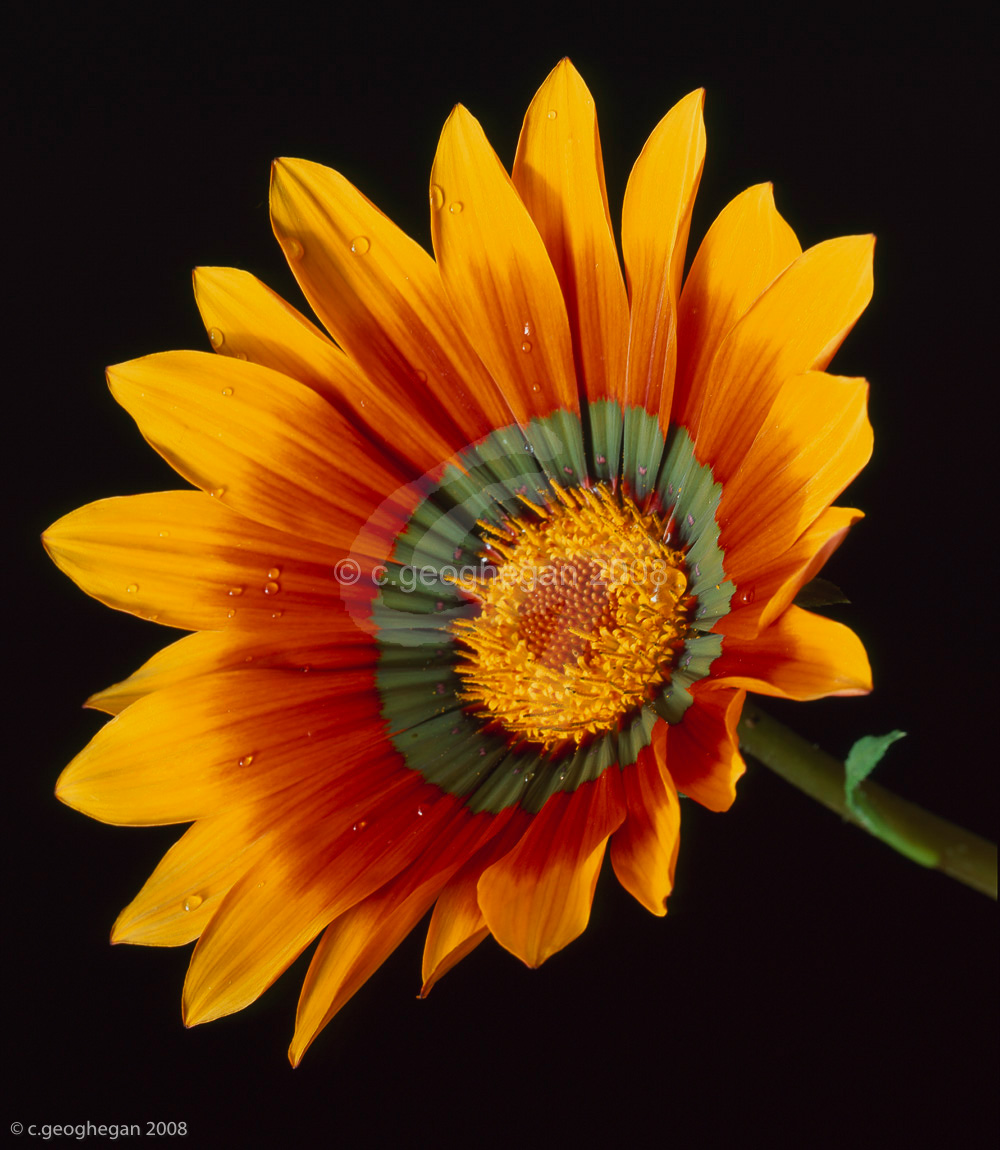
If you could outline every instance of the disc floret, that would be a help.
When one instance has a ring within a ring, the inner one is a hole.
[[[478,616],[456,621],[451,628],[465,646],[464,659],[456,668],[464,683],[462,698],[512,734],[548,747],[615,729],[623,717],[652,698],[670,677],[671,669],[687,638],[693,606],[683,552],[670,546],[670,524],[653,511],[642,511],[629,497],[603,487],[562,489],[553,485],[553,498],[542,505],[525,500],[526,514],[506,519],[501,526],[481,523],[489,554],[501,560],[480,575],[456,580],[458,588],[480,604]]]

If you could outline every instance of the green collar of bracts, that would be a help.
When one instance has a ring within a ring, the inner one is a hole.
[[[524,431],[515,425],[498,430],[461,454],[418,506],[398,538],[371,609],[380,651],[376,679],[389,738],[412,770],[452,795],[462,797],[472,811],[496,812],[515,804],[536,813],[555,792],[575,790],[613,765],[624,767],[634,763],[659,719],[678,724],[691,702],[690,685],[706,675],[721,650],[721,636],[710,631],[728,612],[733,585],[725,579],[716,516],[721,490],[709,467],[696,462],[688,431],[676,427],[664,439],[656,418],[639,408],[623,409],[611,400],[589,404],[586,427],[575,414],[560,412],[534,422]],[[455,619],[473,617],[478,609],[458,591],[451,580],[479,570],[491,557],[479,521],[498,525],[525,512],[525,500],[539,504],[553,501],[553,484],[564,489],[580,485],[582,476],[589,485],[624,486],[636,501],[674,519],[673,545],[684,549],[690,593],[697,600],[688,637],[667,682],[655,697],[623,718],[616,729],[554,749],[512,738],[472,713],[460,696],[464,685],[454,669],[461,656],[460,642],[449,628]]]

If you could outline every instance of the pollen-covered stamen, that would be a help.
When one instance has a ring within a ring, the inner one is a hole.
[[[517,735],[549,746],[615,728],[620,718],[652,697],[670,675],[670,669],[687,636],[693,600],[687,594],[688,580],[682,552],[669,548],[667,526],[658,515],[642,512],[630,499],[602,488],[556,490],[556,500],[543,507],[528,503],[529,513],[509,520],[501,530],[483,523],[491,552],[503,560],[487,577],[457,581],[459,588],[482,605],[477,618],[455,621],[453,631],[467,645],[466,661],[456,667],[465,684],[464,699]]]

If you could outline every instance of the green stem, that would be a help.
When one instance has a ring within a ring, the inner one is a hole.
[[[993,898],[997,898],[997,845],[925,810],[867,779],[858,786],[867,807],[891,834],[880,836],[901,851]],[[871,832],[874,824],[858,816],[847,804],[845,790],[845,771],[842,763],[811,744],[763,712],[754,704],[746,702],[738,730],[742,750],[847,820]]]

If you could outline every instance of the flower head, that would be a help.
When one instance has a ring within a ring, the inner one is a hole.
[[[249,274],[216,267],[195,272],[195,293],[214,351],[157,354],[109,369],[110,387],[149,441],[196,489],[103,500],[64,517],[45,536],[51,556],[83,589],[114,607],[192,632],[89,702],[115,716],[60,777],[58,796],[91,816],[117,824],[192,823],[114,925],[113,940],[169,946],[197,940],[183,996],[187,1022],[202,1022],[247,1006],[321,934],[304,984],[291,1056],[296,1062],[319,1031],[432,906],[424,956],[424,991],[488,935],[534,967],[583,932],[606,847],[621,884],[655,914],[664,914],[679,843],[679,792],[716,811],[730,806],[743,765],[734,732],[746,690],[801,700],[870,689],[866,654],[853,633],[792,603],[861,514],[830,505],[871,454],[865,382],[824,374],[828,362],[871,296],[871,238],[850,236],[802,251],[764,185],[742,193],[715,219],[682,286],[685,245],[705,148],[700,91],[685,98],[657,125],[631,173],[621,223],[627,291],[608,214],[593,99],[567,60],[546,80],[528,110],[510,179],[469,112],[456,107],[443,130],[430,181],[433,260],[336,172],[296,159],[275,162],[270,196],[274,231],[325,333]]]

